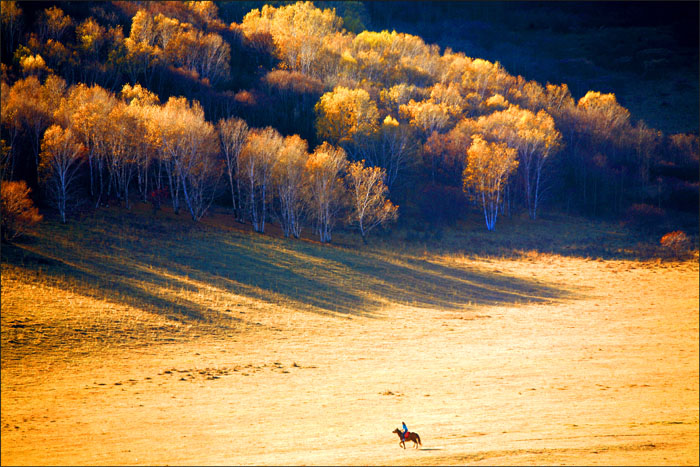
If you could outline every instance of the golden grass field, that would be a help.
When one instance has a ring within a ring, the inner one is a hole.
[[[252,233],[221,212],[197,226],[164,211],[155,218],[138,208],[126,218],[116,209],[101,211],[65,226],[48,219],[34,235],[14,245],[2,245],[2,368],[1,465],[274,464],[373,465],[466,464],[691,465],[699,463],[698,255],[684,261],[634,259],[634,241],[616,227],[570,218],[566,228],[557,221],[540,220],[514,234],[505,219],[491,235],[478,229],[450,232],[442,239],[425,243],[375,237],[367,247],[351,234],[338,235],[331,246]],[[421,435],[423,446],[402,450],[392,430],[403,422]]]

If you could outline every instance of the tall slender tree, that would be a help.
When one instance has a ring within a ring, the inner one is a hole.
[[[487,230],[494,230],[502,200],[501,195],[504,186],[508,178],[516,169],[518,165],[517,156],[517,151],[513,148],[508,147],[506,143],[489,143],[480,135],[475,135],[470,146],[467,151],[467,161],[463,176],[464,190],[480,201],[483,209]]]
[[[364,161],[358,161],[348,165],[346,178],[349,189],[351,207],[350,221],[357,226],[364,243],[367,243],[367,236],[374,228],[396,220],[398,216],[398,206],[396,206],[387,199],[388,190],[384,182],[386,175],[385,170],[379,167],[364,167]]]
[[[306,200],[309,211],[315,222],[315,227],[321,242],[326,243],[331,241],[333,228],[337,222],[339,213],[346,201],[344,185],[341,176],[347,165],[347,158],[345,152],[342,148],[333,146],[325,142],[317,147],[307,160],[306,167],[309,177],[309,185]]]
[[[57,125],[52,125],[46,132],[42,140],[41,149],[40,177],[50,199],[59,212],[63,223],[66,223],[66,215],[71,206],[71,202],[75,201],[74,191],[79,171],[83,147],[76,139],[70,129],[64,129]]]

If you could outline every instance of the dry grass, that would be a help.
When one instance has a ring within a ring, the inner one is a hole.
[[[128,220],[117,210],[105,210],[67,226],[47,221],[34,237],[2,249],[2,464],[223,464],[698,464],[698,261],[635,260],[625,246],[628,234],[603,223],[591,225],[574,219],[569,227],[555,227],[553,220],[525,226],[517,237],[504,228],[495,237],[469,230],[446,232],[441,240],[395,242],[403,233],[375,238],[367,248],[354,236],[338,235],[333,246],[251,233],[221,212],[199,226],[165,212],[156,219],[138,208]],[[425,449],[410,453],[397,449],[391,430],[403,420],[422,435]],[[294,429],[300,436],[283,436]]]

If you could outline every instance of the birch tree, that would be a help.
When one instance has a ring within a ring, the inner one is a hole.
[[[240,164],[241,168],[240,175],[247,185],[247,198],[249,206],[251,222],[255,231],[260,233],[264,233],[267,212],[268,198],[273,166],[283,143],[283,137],[273,127],[267,127],[263,129],[254,129],[250,131],[240,155]]]
[[[347,160],[345,152],[342,148],[333,146],[324,141],[310,156],[307,161],[306,166],[309,178],[309,184],[306,201],[309,211],[315,222],[315,228],[322,243],[330,242],[332,238],[332,230],[338,219],[338,214],[344,203],[345,191],[341,175],[347,165]]]
[[[542,198],[543,169],[550,156],[561,148],[561,133],[556,129],[554,121],[548,113],[542,110],[535,113],[511,104],[506,110],[495,112],[487,116],[480,117],[477,122],[479,129],[490,139],[504,142],[511,147],[517,149],[519,158],[519,167],[523,184],[523,188],[529,215],[532,219],[536,219],[538,206]]]
[[[65,130],[57,125],[53,125],[45,132],[41,145],[41,160],[39,169],[40,177],[51,201],[58,210],[60,214],[62,222],[66,223],[66,214],[73,200],[74,190],[83,149],[70,129]]]
[[[198,101],[189,102],[183,97],[175,98],[171,97],[159,113],[156,127],[165,150],[164,154],[168,159],[169,179],[171,186],[171,195],[178,196],[178,192],[173,190],[173,183],[182,190],[183,198],[193,220],[198,221],[204,214],[213,200],[221,168],[216,162],[217,140],[214,126],[205,120],[203,110]]]
[[[66,128],[70,128],[73,134],[87,150],[87,155],[90,178],[90,193],[95,199],[95,207],[99,206],[106,187],[105,181],[107,168],[108,152],[107,136],[110,122],[109,115],[117,104],[117,100],[113,95],[97,85],[89,87],[83,84],[72,86],[66,97],[62,99],[58,109],[54,114],[54,118]]]
[[[278,204],[277,212],[285,237],[293,236],[299,238],[301,233],[305,211],[303,201],[303,194],[308,185],[306,169],[306,163],[309,156],[307,142],[297,135],[293,135],[285,138],[280,152],[273,168],[273,178],[276,189]]]
[[[398,216],[398,208],[387,199],[388,190],[384,182],[386,175],[386,171],[379,167],[365,167],[364,161],[358,161],[348,165],[346,179],[349,188],[351,207],[350,221],[357,226],[364,243],[367,243],[367,234],[376,227],[396,220]]]
[[[250,130],[247,124],[244,120],[233,117],[219,120],[217,127],[219,136],[221,150],[225,163],[225,169],[231,193],[232,204],[236,218],[240,221],[243,219],[243,211],[242,207],[243,203],[241,187],[240,164],[240,155]]]
[[[509,176],[514,172],[518,165],[517,152],[514,148],[510,148],[506,143],[490,143],[483,139],[481,135],[475,135],[467,152],[467,161],[463,176],[463,187],[465,192],[470,193],[481,202],[485,218],[487,230],[494,231],[501,202],[501,192]]]

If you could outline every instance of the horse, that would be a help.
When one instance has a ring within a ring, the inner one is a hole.
[[[400,444],[405,450],[405,441],[408,440],[414,442],[414,448],[418,449],[418,445],[422,445],[420,437],[417,433],[413,432],[409,432],[407,439],[404,435],[402,431],[397,427],[393,432],[399,436],[400,440]]]

